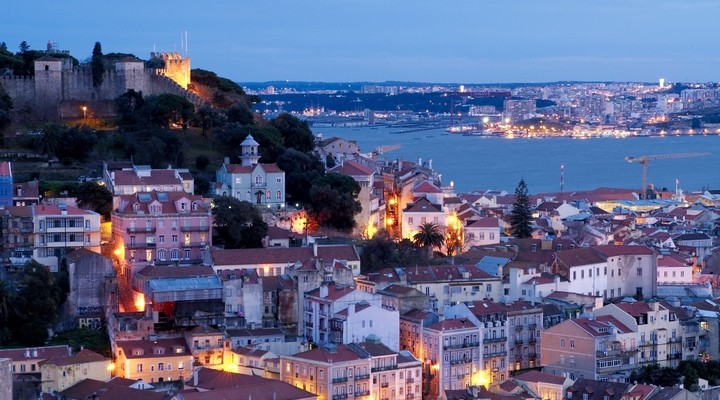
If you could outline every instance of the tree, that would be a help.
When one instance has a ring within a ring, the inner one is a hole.
[[[92,53],[91,62],[91,67],[93,87],[97,87],[101,85],[103,81],[104,65],[103,55],[100,42],[96,42],[93,49]]]
[[[354,218],[362,209],[361,205],[356,199],[360,191],[360,186],[354,179],[348,176],[331,173],[313,180],[309,195],[310,197],[307,206],[309,212],[318,225],[348,232],[352,230],[355,226],[355,222]]]
[[[0,279],[0,323],[1,321],[3,326],[9,318],[13,311],[13,307],[14,297],[10,287],[7,281]]]
[[[107,222],[110,218],[113,206],[113,198],[112,194],[105,186],[95,182],[86,182],[77,186],[75,193],[78,207],[85,209],[90,209],[102,215]]]
[[[223,126],[227,120],[225,113],[212,107],[208,106],[202,106],[198,111],[196,115],[197,125],[201,127],[203,137],[207,137],[207,130],[213,127]]]
[[[185,128],[192,117],[194,113],[194,105],[183,97],[173,94],[166,93],[155,96],[150,96],[146,98],[142,111],[149,121],[159,126],[167,129],[172,124],[177,124]]]
[[[22,41],[19,46],[20,51],[21,55],[22,53],[26,53],[30,48],[29,44],[25,41]]]
[[[206,169],[210,162],[209,158],[206,155],[202,154],[196,157],[195,164],[196,168],[200,171],[204,171]]]
[[[262,240],[267,234],[267,223],[264,222],[261,214],[251,203],[227,196],[219,196],[214,199],[212,211],[215,220],[216,230],[217,234],[228,249],[243,248],[257,248],[262,247]]]
[[[277,160],[278,167],[284,171],[286,175],[286,190],[288,202],[293,203],[306,203],[310,201],[310,189],[314,180],[324,175],[324,166],[317,156],[308,154],[292,149],[287,149]]]
[[[441,248],[445,242],[445,237],[440,227],[432,223],[425,223],[420,225],[417,233],[413,236],[413,240],[416,244],[425,248],[428,253],[428,258],[433,258],[433,248]]]
[[[16,298],[16,316],[11,324],[13,336],[13,340],[20,344],[28,346],[36,346],[43,345],[47,339],[48,334],[47,329],[56,320],[64,295],[54,276],[47,267],[35,261],[30,261],[24,266],[18,286],[22,287]]]
[[[515,201],[514,201],[510,217],[510,231],[513,236],[517,238],[528,238],[532,236],[532,229],[531,224],[532,220],[532,216],[528,191],[525,181],[521,179],[515,191]]]
[[[41,134],[35,143],[35,147],[36,151],[49,157],[52,157],[56,155],[61,144],[63,134],[61,126],[56,124],[46,124],[43,128]]]
[[[397,252],[396,245],[386,230],[380,230],[377,234],[367,241],[362,247],[362,252],[360,256],[363,273],[378,271],[384,268],[397,266],[399,259]]]
[[[297,118],[288,113],[284,113],[275,118],[270,121],[271,125],[278,129],[282,136],[286,148],[292,148],[301,152],[307,153],[314,150],[314,136],[308,125],[308,123]]]
[[[336,166],[336,162],[335,159],[332,154],[328,153],[326,156],[326,161],[325,163],[326,167],[328,170],[333,168]]]
[[[243,125],[248,125],[253,123],[254,119],[253,113],[246,107],[242,105],[234,105],[227,110],[227,114],[228,122],[235,123],[239,123]]]
[[[208,179],[203,176],[196,176],[194,182],[194,191],[196,195],[206,196],[211,191],[212,187],[212,183]]]

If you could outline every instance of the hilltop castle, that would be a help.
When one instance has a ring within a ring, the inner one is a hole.
[[[144,96],[170,93],[184,97],[197,106],[203,104],[203,100],[187,90],[190,83],[190,59],[177,53],[151,53],[151,59],[163,59],[165,67],[156,69],[146,68],[144,61],[130,56],[106,63],[102,84],[93,88],[91,69],[89,65],[73,66],[72,59],[53,57],[54,49],[49,42],[47,54],[34,60],[34,77],[9,75],[0,77],[0,84],[11,97],[16,110],[30,110],[34,113],[48,117],[71,118],[83,118],[83,107],[87,107],[87,112],[96,116],[111,116],[115,114],[114,99],[131,89],[142,92]]]

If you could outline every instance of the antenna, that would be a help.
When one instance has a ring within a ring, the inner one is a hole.
[[[188,53],[188,41],[187,36],[188,38],[187,30],[185,30],[185,54],[187,57]]]

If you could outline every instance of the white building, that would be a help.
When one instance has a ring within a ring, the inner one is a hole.
[[[42,264],[49,265],[52,272],[57,272],[59,259],[71,251],[82,247],[100,254],[100,215],[95,212],[61,204],[57,205],[32,205],[32,213],[34,232],[34,244],[33,259]]]
[[[339,343],[346,344],[356,342],[365,341],[370,335],[374,335],[380,338],[387,347],[394,351],[399,351],[399,311],[376,306],[363,302],[350,305],[345,309],[335,314],[334,318],[330,320],[330,339],[332,343],[339,344]]]

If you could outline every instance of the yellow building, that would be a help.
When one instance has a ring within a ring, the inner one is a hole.
[[[52,393],[57,391],[61,391],[85,379],[93,379],[101,381],[108,381],[111,377],[112,362],[101,355],[87,349],[83,349],[75,355],[54,357],[50,358],[39,363],[42,377],[42,393]]]
[[[120,341],[116,343],[116,366],[115,370],[117,376],[133,380],[142,379],[146,382],[152,383],[170,380],[183,380],[191,375],[193,368],[193,357],[184,338]]]

